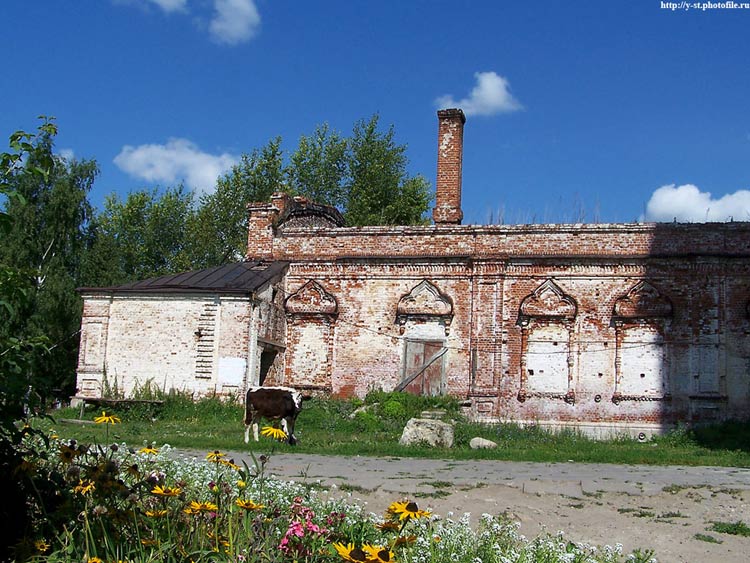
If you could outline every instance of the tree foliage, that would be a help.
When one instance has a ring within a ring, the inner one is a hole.
[[[409,176],[407,169],[406,145],[396,144],[393,125],[384,132],[379,129],[379,117],[376,113],[368,120],[360,120],[354,124],[351,136],[344,138],[325,124],[317,127],[312,136],[301,136],[298,146],[285,170],[288,181],[287,190],[296,195],[301,195],[317,202],[335,206],[343,213],[347,226],[377,225],[400,225],[423,224],[431,199],[429,184],[423,176]]]
[[[298,147],[291,156],[289,165],[286,170],[288,181],[288,190],[297,194],[303,194],[313,201],[338,207],[344,207],[346,203],[346,184],[348,177],[348,141],[329,128],[327,123],[318,126],[312,135],[300,137]]]
[[[108,286],[171,273],[190,268],[191,264],[187,256],[191,242],[188,233],[188,226],[194,214],[194,199],[192,193],[179,186],[159,193],[155,190],[140,190],[129,193],[124,200],[114,193],[105,199],[104,210],[98,215],[95,227],[96,239],[87,257],[86,279],[90,285]]]
[[[51,141],[57,130],[53,121],[45,119],[34,134],[17,131],[10,136],[10,151],[0,153],[0,192],[2,207],[0,211],[0,233],[4,239],[0,252],[0,490],[4,491],[4,498],[0,508],[0,519],[4,524],[4,540],[0,545],[0,560],[10,560],[10,547],[24,534],[31,523],[31,513],[25,498],[30,492],[21,467],[24,458],[20,447],[25,431],[18,423],[25,413],[37,406],[38,390],[48,387],[39,368],[42,359],[50,356],[49,340],[40,328],[28,325],[33,314],[38,291],[35,285],[41,272],[39,267],[30,270],[22,260],[32,252],[24,252],[17,261],[12,249],[19,250],[17,244],[24,230],[19,213],[29,204],[26,187],[34,182],[47,183],[51,180],[55,162],[50,150]],[[50,251],[57,251],[59,245],[50,244]],[[46,269],[47,263],[35,264]]]
[[[326,124],[319,125],[312,134],[301,136],[297,147],[286,160],[280,137],[273,138],[263,147],[242,156],[240,163],[218,181],[216,191],[201,198],[198,209],[190,225],[189,260],[194,267],[208,267],[236,260],[244,256],[247,240],[247,202],[267,201],[278,190],[305,197],[315,202],[335,206],[343,213],[346,223],[351,226],[424,224],[431,199],[429,184],[423,176],[409,176],[407,169],[406,145],[396,144],[393,126],[384,132],[379,129],[379,117],[375,115],[368,120],[360,120],[355,124],[350,137],[344,137]]]
[[[349,226],[423,224],[431,199],[428,182],[421,176],[410,176],[407,171],[406,146],[395,143],[393,126],[384,132],[379,129],[379,118],[376,114],[368,120],[360,120],[354,126],[351,136],[345,137],[325,124],[317,126],[312,135],[302,135],[295,150],[287,155],[283,150],[281,137],[273,138],[265,145],[244,155],[229,172],[218,179],[215,191],[201,195],[197,201],[181,187],[162,190],[140,190],[129,194],[124,200],[116,195],[109,196],[95,223],[96,239],[94,249],[87,258],[86,278],[95,285],[113,285],[182,270],[206,268],[244,259],[247,243],[247,204],[251,202],[268,202],[273,193],[283,191],[339,208]]]
[[[348,161],[349,181],[346,187],[346,199],[345,218],[348,225],[408,225],[425,223],[424,216],[431,200],[428,182],[421,176],[410,177],[407,172],[406,146],[396,144],[394,140],[394,130],[392,126],[384,134],[378,130],[378,116],[374,115],[369,121],[361,120],[355,124],[352,136],[349,140]]]
[[[189,235],[186,257],[193,268],[206,268],[244,259],[247,242],[247,204],[256,201],[267,201],[284,183],[283,153],[281,147],[281,139],[277,137],[260,149],[256,149],[249,154],[242,155],[240,162],[228,173],[218,179],[216,189],[213,193],[202,195],[196,211],[191,218],[187,228]]]
[[[88,201],[88,193],[98,172],[94,161],[67,161],[53,154],[54,137],[58,131],[53,121],[45,120],[35,135],[18,133],[11,137],[12,154],[3,156],[3,191],[10,195],[4,202],[4,235],[0,253],[0,263],[12,273],[10,285],[16,287],[19,280],[26,280],[22,301],[16,300],[14,316],[0,328],[7,337],[23,341],[46,337],[52,344],[45,355],[34,354],[23,360],[30,363],[35,379],[34,389],[43,395],[48,395],[55,389],[73,390],[75,364],[77,359],[77,332],[80,326],[80,300],[74,288],[81,283],[84,257],[91,242],[90,222],[94,212]]]
[[[429,186],[424,178],[407,174],[406,146],[395,143],[393,126],[382,132],[377,115],[357,122],[348,138],[323,123],[309,135],[303,135],[293,153],[284,153],[280,136],[272,139],[264,146],[242,156],[241,161],[217,181],[216,190],[197,199],[181,186],[133,191],[123,198],[113,193],[105,200],[104,209],[96,215],[87,198],[99,169],[92,160],[65,160],[53,154],[57,128],[53,120],[44,119],[36,133],[15,132],[10,138],[10,151],[0,154],[0,232],[4,239],[0,251],[0,322],[0,338],[4,339],[0,365],[18,372],[32,373],[38,378],[35,387],[46,396],[55,388],[72,395],[74,388],[81,301],[75,289],[81,286],[109,286],[185,270],[211,267],[243,259],[247,242],[247,202],[268,201],[274,192],[284,191],[339,208],[349,225],[422,224],[430,201]],[[48,337],[51,349],[43,354],[38,346],[22,357],[3,350],[30,351],[24,343],[35,342]]]

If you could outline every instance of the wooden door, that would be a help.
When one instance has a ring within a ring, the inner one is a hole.
[[[441,341],[427,341],[407,340],[406,347],[404,377],[399,388],[407,392],[419,395],[433,396],[442,394],[444,387],[444,368],[443,355],[446,350]]]

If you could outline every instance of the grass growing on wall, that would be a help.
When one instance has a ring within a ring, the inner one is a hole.
[[[456,459],[494,459],[547,462],[587,462],[632,464],[750,466],[750,424],[735,422],[693,429],[682,428],[645,442],[627,438],[594,441],[573,430],[552,433],[540,427],[523,428],[512,424],[487,425],[469,422],[462,417],[457,401],[447,397],[426,398],[403,393],[373,392],[364,400],[312,399],[304,403],[294,431],[300,442],[294,448],[284,445],[279,447],[299,453],[447,458]],[[111,411],[123,420],[114,430],[113,438],[138,446],[157,440],[179,448],[216,449],[235,451],[256,450],[256,443],[244,444],[243,408],[240,404],[209,398],[194,402],[187,396],[175,394],[163,397],[164,405],[136,405]],[[399,446],[398,441],[406,421],[425,410],[436,408],[446,411],[445,419],[455,421],[455,446],[451,449]],[[51,413],[57,429],[62,435],[74,430],[81,440],[102,441],[104,428],[86,422],[101,414],[101,409],[86,408],[83,423],[77,422],[80,409],[65,409]],[[475,435],[492,440],[499,445],[495,450],[471,450],[468,444]]]

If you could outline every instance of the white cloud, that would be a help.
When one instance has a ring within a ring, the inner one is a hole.
[[[166,13],[187,12],[187,0],[111,0],[116,4],[140,6],[143,9],[147,9],[152,4],[157,6]]]
[[[740,190],[717,199],[713,198],[710,192],[702,192],[696,185],[686,184],[678,186],[672,184],[660,187],[654,191],[646,207],[646,211],[641,220],[661,222],[670,222],[676,220],[682,222],[720,222],[732,220],[739,221],[750,221],[750,190]]]
[[[171,183],[182,181],[187,187],[199,191],[212,191],[215,187],[217,178],[231,169],[239,160],[238,156],[226,153],[214,155],[201,151],[196,144],[186,139],[178,138],[170,138],[166,144],[144,144],[136,147],[129,145],[124,146],[119,154],[115,157],[114,162],[120,169],[132,176],[149,181]]]
[[[73,160],[75,157],[74,150],[69,148],[61,148],[57,150],[58,155],[64,159],[69,162]]]
[[[257,34],[261,24],[261,18],[254,0],[217,0],[194,2],[188,6],[188,0],[111,0],[113,3],[138,6],[147,11],[149,7],[156,6],[168,14],[176,13],[193,14],[193,21],[199,29],[205,30],[206,26],[213,41],[220,44],[237,45],[250,40]],[[212,5],[212,12],[209,18],[203,11]]]
[[[255,35],[260,25],[261,19],[253,0],[214,0],[215,15],[209,24],[209,31],[214,41],[224,44],[235,45],[249,40]]]
[[[467,116],[472,115],[482,115],[487,116],[516,111],[524,108],[510,93],[508,80],[492,71],[475,73],[476,85],[467,97],[457,101],[450,95],[445,95],[436,99],[435,104],[440,108],[461,108]]]
[[[186,11],[187,5],[187,0],[148,0],[160,7],[163,11],[168,13],[173,12],[181,12]]]

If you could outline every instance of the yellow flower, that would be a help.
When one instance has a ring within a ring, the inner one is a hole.
[[[282,429],[270,426],[264,426],[261,431],[261,435],[275,439],[281,441],[287,440],[287,434]]]
[[[242,480],[238,480],[237,483],[237,485],[239,489],[243,489],[247,487],[247,486],[246,482]]]
[[[209,502],[205,502],[191,501],[187,508],[185,510],[186,513],[193,513],[191,514],[202,512],[214,512],[218,510],[218,506],[216,504]]]
[[[242,469],[231,460],[220,459],[218,462],[219,463],[226,466],[231,468],[237,471],[241,470]]]
[[[398,522],[389,521],[385,521],[385,522],[377,524],[374,526],[384,532],[389,531],[398,531],[401,527]]]
[[[349,561],[354,563],[371,561],[367,554],[362,548],[355,547],[353,543],[344,544],[342,543],[333,543],[332,545],[340,557],[346,561]]]
[[[87,561],[87,563],[103,563],[102,559],[98,557],[95,556],[90,558]]]
[[[25,459],[14,469],[14,474],[22,473],[28,475],[32,474],[36,469],[36,465],[32,462]]]
[[[151,493],[158,496],[169,497],[176,497],[181,493],[181,489],[174,487],[175,488],[169,487],[164,487],[157,485],[152,489]]]
[[[261,504],[257,504],[250,500],[238,499],[237,498],[236,503],[237,506],[246,510],[259,510],[265,507]]]
[[[370,562],[377,563],[386,563],[395,562],[395,557],[393,552],[388,547],[375,546],[368,544],[363,544],[362,549],[368,556]]]
[[[157,518],[165,516],[169,513],[168,512],[167,510],[162,509],[160,510],[148,510],[145,512],[146,516],[154,518]]]
[[[147,446],[142,448],[138,450],[138,453],[148,454],[149,455],[153,455],[158,454],[158,449],[155,448],[151,446]]]
[[[97,424],[112,424],[112,425],[122,422],[117,416],[113,415],[109,415],[104,411],[102,411],[102,415],[98,417],[95,417],[94,422]]]
[[[45,540],[41,539],[35,541],[35,548],[38,553],[44,553],[50,548],[50,544],[48,544]]]
[[[214,451],[207,454],[206,459],[207,460],[214,463],[218,463],[227,455],[217,450]]]
[[[416,503],[409,501],[399,501],[391,504],[388,509],[387,512],[393,516],[397,516],[399,520],[412,519],[417,519],[430,516],[430,512],[419,509]]]
[[[78,454],[77,450],[67,445],[60,445],[59,457],[63,463],[71,463]]]
[[[79,479],[79,483],[74,489],[74,493],[80,493],[81,495],[85,495],[94,490],[95,486],[93,481],[89,480],[84,481]]]

